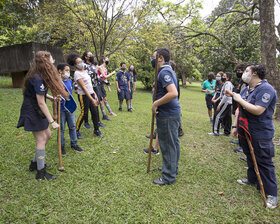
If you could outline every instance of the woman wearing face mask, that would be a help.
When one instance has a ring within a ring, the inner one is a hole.
[[[243,184],[258,185],[257,177],[254,168],[253,163],[248,144],[245,138],[241,128],[238,127],[238,118],[242,116],[242,119],[247,118],[249,132],[252,138],[252,142],[259,171],[267,198],[267,207],[271,209],[275,208],[278,204],[277,195],[277,184],[274,165],[271,158],[274,157],[274,145],[272,141],[274,134],[273,116],[277,100],[277,95],[275,89],[265,80],[266,70],[263,64],[253,64],[248,66],[242,76],[242,80],[250,86],[241,90],[241,94],[233,93],[233,99],[241,106],[237,109],[233,129],[233,136],[236,137],[238,132],[239,138],[239,143],[247,157],[248,168],[247,173],[247,179],[243,179],[237,180],[238,183]],[[241,109],[243,113],[239,113]]]
[[[214,115],[215,117],[216,110],[218,105],[220,101],[220,97],[221,91],[223,85],[222,78],[223,72],[221,71],[217,73],[216,77],[215,94],[212,99],[212,101],[214,109]]]
[[[45,158],[45,148],[47,143],[51,136],[51,132],[49,128],[49,123],[54,130],[60,126],[54,121],[54,120],[49,111],[45,100],[47,98],[54,101],[53,97],[47,94],[49,88],[54,96],[62,94],[67,96],[67,92],[65,91],[60,78],[55,67],[53,66],[54,61],[50,53],[46,51],[37,51],[35,57],[34,62],[27,74],[24,81],[24,90],[23,92],[24,98],[21,109],[20,116],[17,127],[24,127],[24,130],[32,132],[36,141],[36,153],[28,169],[31,171],[37,170],[36,179],[49,180],[55,179],[55,177],[46,171]]]
[[[104,86],[104,84],[108,83],[107,79],[116,73],[115,71],[114,71],[109,74],[108,75],[107,66],[109,63],[109,59],[103,55],[100,57],[101,65],[96,67],[97,68],[97,72],[100,77],[102,81],[100,85],[100,98],[102,99],[100,102],[100,106],[103,116],[102,120],[106,120],[110,121],[111,120],[106,114],[106,112],[104,106],[105,105],[110,115],[115,116],[117,116],[111,109],[107,100],[106,96],[106,92]]]
[[[130,107],[132,110],[132,104],[133,92],[135,92],[136,88],[136,78],[137,72],[134,66],[132,64],[131,66],[130,64],[129,69],[127,72],[129,76],[130,82],[130,86],[131,90],[130,95],[131,93],[131,98],[129,102],[130,103]]]
[[[215,77],[213,72],[209,72],[208,76],[208,80],[204,81],[202,85],[202,92],[205,92],[205,97],[206,105],[208,110],[208,114],[210,119],[210,123],[213,123],[212,114],[212,108],[213,106],[212,99],[215,93],[215,88],[216,80],[213,80],[214,78]]]
[[[79,117],[78,118],[76,125],[77,137],[79,138],[83,138],[83,137],[79,131],[82,124],[85,118],[84,119],[85,109],[85,105],[89,104],[89,108],[91,113],[92,120],[94,125],[94,130],[93,135],[99,137],[103,137],[103,136],[99,129],[99,123],[98,125],[99,120],[98,109],[98,99],[96,94],[93,89],[91,79],[86,70],[84,70],[84,65],[83,61],[80,56],[75,53],[72,53],[68,55],[67,61],[69,65],[74,66],[75,66],[76,70],[74,74],[74,80],[78,85],[77,94],[78,92],[78,99],[80,103],[81,109],[81,113]]]
[[[69,133],[71,144],[71,148],[75,149],[78,152],[84,151],[77,145],[77,136],[75,124],[75,112],[70,112],[65,108],[64,104],[64,100],[62,98],[60,107],[61,113],[61,119],[60,123],[61,129],[61,149],[62,155],[66,155],[65,146],[65,140],[64,136],[65,128],[66,121],[69,129]],[[69,79],[70,75],[70,68],[68,64],[60,64],[56,67],[58,71],[61,76],[63,83],[67,92],[72,95],[73,86],[72,81],[73,80]]]

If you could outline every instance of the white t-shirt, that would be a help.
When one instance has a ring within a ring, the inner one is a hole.
[[[77,80],[82,79],[84,83],[86,88],[90,94],[93,94],[94,92],[90,76],[89,76],[87,71],[85,69],[83,72],[77,71],[75,71],[74,76],[74,81],[78,84],[78,88],[77,90],[78,94],[83,95],[85,95],[85,93],[77,81]]]

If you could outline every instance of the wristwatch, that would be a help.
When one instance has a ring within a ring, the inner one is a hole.
[[[237,128],[237,126],[232,126],[232,128]]]

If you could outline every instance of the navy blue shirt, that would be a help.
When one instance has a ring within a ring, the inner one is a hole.
[[[44,81],[41,77],[37,75],[32,75],[34,76],[30,79],[28,81],[27,87],[24,92],[24,96],[29,97],[33,99],[37,102],[36,94],[41,95],[46,95],[48,90],[46,85]]]
[[[260,85],[256,86],[254,91],[248,94],[249,88],[244,88],[241,93],[241,97],[248,102],[254,105],[264,106],[266,109],[261,115],[257,116],[250,113],[244,109],[244,112],[247,117],[249,129],[250,133],[254,139],[269,139],[273,138],[274,134],[273,116],[277,100],[277,95],[275,90],[266,80],[262,80]]]
[[[130,74],[132,73],[128,71],[127,73],[128,73],[130,81],[130,86],[132,90],[133,88],[133,82],[136,82],[136,77],[134,73]]]
[[[216,84],[216,88],[215,86],[216,92],[216,94],[214,99],[217,99],[219,96],[220,98],[222,86],[222,83],[219,83],[217,80]]]
[[[125,89],[129,90],[128,89],[128,83],[130,80],[130,75],[128,74],[129,73],[122,70],[119,70],[117,73],[116,77],[116,81],[118,81],[118,84],[119,88],[124,90]]]
[[[178,92],[178,84],[176,75],[169,64],[170,63],[165,63],[165,65],[160,68],[159,71],[157,82],[157,89],[156,100],[157,100],[163,97],[167,92],[166,87],[171,84],[174,84],[176,87]],[[180,114],[181,110],[179,102],[178,97],[175,98],[169,102],[158,107],[158,112],[157,116],[161,117],[165,117]]]

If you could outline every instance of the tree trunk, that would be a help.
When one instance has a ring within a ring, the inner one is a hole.
[[[260,16],[260,20],[261,42],[261,58],[262,64],[264,64],[267,70],[266,78],[271,85],[276,89],[278,96],[278,100],[276,108],[275,118],[278,120],[280,119],[280,84],[279,75],[280,77],[276,56],[276,39],[275,30],[274,7],[274,0],[259,0]]]
[[[185,88],[186,88],[186,77],[185,73],[182,72],[181,75],[182,83],[182,87]]]

